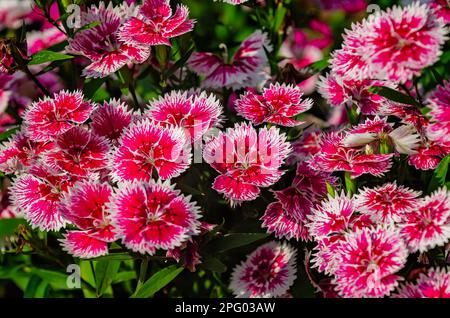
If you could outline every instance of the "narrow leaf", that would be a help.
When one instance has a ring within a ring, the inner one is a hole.
[[[179,275],[183,271],[183,267],[177,267],[176,265],[172,265],[161,270],[156,273],[145,282],[136,292],[136,293],[131,296],[131,298],[148,298],[153,296],[157,292],[163,288]]]
[[[227,234],[222,237],[215,239],[210,242],[205,246],[205,250],[210,252],[217,253],[223,252],[231,249],[250,244],[254,242],[265,238],[270,235],[266,233],[233,233],[231,234]]]
[[[54,61],[71,59],[75,57],[74,56],[63,54],[62,53],[54,52],[46,50],[43,50],[38,52],[33,55],[31,61],[27,64],[32,65],[36,65]]]

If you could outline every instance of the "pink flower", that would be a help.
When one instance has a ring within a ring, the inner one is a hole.
[[[391,163],[392,154],[380,154],[366,153],[361,150],[345,147],[343,143],[345,136],[343,133],[332,132],[325,135],[321,138],[321,150],[308,161],[314,169],[321,171],[333,172],[336,171],[346,171],[351,172],[352,177],[355,178],[367,173],[376,176],[381,176],[390,169],[392,162]]]
[[[221,88],[225,87],[235,89],[246,87],[256,87],[267,79],[264,69],[269,61],[264,50],[271,51],[272,47],[268,39],[267,34],[257,30],[243,41],[231,60],[230,64],[223,58],[212,53],[200,52],[194,52],[188,61],[188,67],[197,74],[206,78],[202,81],[202,86],[206,88]]]
[[[34,103],[25,111],[24,118],[26,125],[26,130],[32,140],[39,141],[47,141],[66,132],[76,125],[83,123],[88,119],[94,108],[93,104],[83,101],[83,94],[79,91],[72,92],[64,91],[54,94],[54,98],[45,98]]]
[[[246,260],[234,268],[231,279],[230,288],[237,297],[252,298],[262,298],[279,297],[286,293],[293,284],[296,277],[296,249],[285,243],[270,242],[261,246],[248,256]]]
[[[390,228],[376,227],[378,228],[365,228],[349,233],[346,237],[345,241],[340,244],[339,249],[340,260],[337,264],[337,268],[335,272],[335,277],[333,281],[340,296],[345,297],[382,297],[390,294],[393,289],[397,286],[401,277],[395,274],[406,264],[408,252],[404,243],[397,232]]]
[[[160,98],[151,102],[149,108],[145,115],[164,126],[172,125],[184,128],[186,135],[190,137],[192,143],[197,141],[210,131],[210,129],[216,127],[220,122],[220,117],[222,113],[222,108],[218,99],[213,94],[209,95],[205,92],[187,91],[183,92],[179,91],[173,91]]]
[[[112,2],[106,7],[104,3],[100,2],[99,6],[91,6],[87,13],[83,13],[81,17],[82,26],[95,22],[99,22],[100,24],[89,29],[76,32],[74,38],[69,40],[69,44],[66,49],[69,53],[85,56],[92,62],[83,71],[83,76],[97,78],[106,76],[118,70],[129,63],[142,63],[148,59],[150,55],[150,49],[138,45],[127,43],[118,39],[117,34],[119,27],[125,19],[136,14],[136,9],[133,5],[129,6],[125,4],[118,7],[113,7]]]
[[[235,124],[234,128],[230,128],[209,140],[205,146],[203,154],[205,161],[221,174],[215,180],[212,187],[231,201],[231,205],[239,204],[243,201],[250,201],[256,199],[260,192],[259,187],[267,187],[277,182],[283,173],[279,168],[291,150],[290,144],[286,140],[286,136],[280,133],[278,129],[272,126],[271,129],[263,128],[257,131],[251,125],[242,123],[240,124]]]
[[[32,168],[29,173],[18,176],[11,187],[12,200],[13,206],[23,213],[26,220],[28,220],[33,228],[38,228],[43,231],[58,230],[64,226],[66,222],[59,210],[59,206],[63,195],[73,183],[69,176],[63,171],[56,171],[41,165],[39,165]]]
[[[414,284],[410,283],[405,284],[398,288],[398,294],[393,296],[396,298],[450,298],[450,273],[446,269],[442,268],[430,268],[427,273],[422,273]]]
[[[450,6],[447,0],[430,0],[430,5],[433,9],[434,13],[438,18],[442,18],[445,23],[448,24],[450,23]]]
[[[79,231],[69,231],[61,242],[64,250],[77,257],[86,258],[91,258],[108,254],[107,242],[114,242],[117,238],[114,228],[110,223],[110,218],[107,206],[111,200],[112,188],[107,184],[89,181],[85,181],[76,184],[71,188],[60,206],[60,213],[69,221],[80,229]]]
[[[344,105],[351,106],[354,104],[358,107],[362,114],[369,115],[377,115],[383,107],[390,102],[382,96],[369,92],[369,88],[373,86],[383,86],[392,88],[396,88],[394,84],[386,81],[366,80],[359,81],[351,80],[344,80],[332,74],[327,74],[326,77],[321,77],[320,81],[318,85],[318,89],[322,96],[333,106],[337,106]]]
[[[450,81],[446,81],[443,86],[439,86],[429,97],[427,100],[431,110],[428,115],[430,115],[432,123],[428,128],[428,134],[431,139],[441,143],[450,143]]]
[[[358,0],[354,1],[346,0],[318,0],[318,3],[319,1],[321,7],[325,10],[343,10],[347,13],[354,13],[362,11],[366,9],[367,5],[366,1],[364,0]]]
[[[53,150],[45,155],[45,162],[56,169],[60,169],[69,174],[81,177],[108,167],[108,162],[110,150],[110,146],[106,138],[98,136],[86,129],[81,127],[73,127],[68,131],[58,136],[54,140],[55,146]]]
[[[112,215],[113,223],[116,228],[119,235],[126,246],[134,251],[142,253],[154,254],[157,249],[172,249],[179,246],[193,235],[198,234],[200,225],[199,218],[200,218],[199,209],[194,202],[190,202],[190,197],[185,197],[177,190],[167,182],[163,183],[151,180],[148,182],[138,182],[121,184],[114,198],[112,209]]]
[[[313,104],[311,99],[302,99],[303,94],[299,88],[294,86],[277,83],[275,85],[271,84],[269,88],[264,88],[262,95],[258,95],[252,92],[247,92],[236,101],[236,109],[238,114],[251,121],[256,125],[266,122],[290,127],[301,125],[303,122],[296,120],[292,118],[310,109]]]
[[[99,136],[105,137],[115,145],[118,145],[118,142],[123,132],[132,122],[135,116],[128,108],[125,103],[115,99],[111,99],[109,102],[105,102],[100,106],[94,110],[90,118],[92,121],[90,125],[93,133]]]
[[[292,165],[297,162],[300,162],[309,159],[313,155],[320,151],[320,141],[322,133],[321,131],[315,128],[308,128],[303,131],[302,136],[297,140],[292,143],[293,150],[291,154],[287,160],[287,164]]]
[[[28,52],[30,56],[42,50],[47,49],[55,45],[60,43],[66,39],[66,35],[55,27],[51,27],[40,31],[32,31],[27,34],[27,42]]]
[[[439,146],[436,142],[430,141],[432,142],[427,143],[416,149],[417,153],[408,157],[408,164],[415,167],[416,169],[425,170],[432,170],[436,168],[444,157],[450,153],[450,146]]]
[[[389,183],[373,188],[369,188],[365,187],[355,198],[356,207],[361,213],[369,215],[377,223],[388,224],[400,222],[406,213],[412,212],[418,203],[417,198],[421,193],[402,186],[399,186],[395,183]]]
[[[133,45],[149,46],[160,45],[171,45],[169,39],[176,37],[188,32],[192,31],[195,20],[188,19],[189,9],[183,5],[178,5],[174,14],[172,16],[172,10],[170,6],[169,0],[145,0],[143,4],[140,8],[137,17],[132,17],[122,24],[119,30],[118,35],[119,39],[128,44]]]
[[[22,24],[23,20],[26,16],[32,12],[34,4],[33,0],[10,0],[6,1],[1,1],[0,6],[0,30],[7,28],[19,28]]]
[[[36,142],[32,140],[22,131],[21,131],[16,134],[7,142],[0,147],[0,171],[8,174],[26,170],[34,165],[42,156],[46,152],[54,148],[54,142]]]
[[[191,155],[189,147],[189,143],[182,128],[180,127],[171,127],[165,128],[155,123],[148,120],[143,120],[133,124],[125,130],[121,138],[119,145],[112,155],[111,166],[113,179],[117,181],[136,180],[148,181],[152,178],[153,169],[156,169],[160,178],[164,180],[176,177],[186,170],[189,166],[191,161]]]
[[[437,246],[445,245],[450,238],[450,193],[446,188],[442,188],[430,195],[420,200],[418,206],[412,211],[406,214],[403,222],[399,225],[401,229],[401,234],[408,245],[408,249],[412,252],[418,251],[423,252],[427,251]]]

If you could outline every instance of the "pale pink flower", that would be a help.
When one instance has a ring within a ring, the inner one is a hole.
[[[186,197],[167,182],[162,183],[151,180],[147,182],[137,182],[120,184],[113,201],[111,209],[113,223],[125,246],[136,252],[154,254],[157,249],[172,249],[187,241],[192,236],[198,234],[200,225],[200,214],[195,202],[190,202],[190,196]]]
[[[258,131],[250,125],[242,123],[240,124],[235,124],[234,128],[228,128],[225,132],[221,132],[216,136],[210,139],[204,147],[203,156],[206,162],[221,174],[215,180],[212,187],[217,191],[229,199],[232,205],[239,204],[243,201],[250,201],[256,199],[259,195],[260,191],[259,187],[267,187],[273,184],[279,180],[283,172],[280,168],[291,149],[290,145],[286,140],[285,134],[281,134],[278,128],[263,128]]]
[[[403,186],[399,186],[395,183],[387,183],[381,186],[370,188],[366,187],[356,195],[355,200],[356,207],[361,213],[369,215],[376,222],[390,224],[400,222],[406,213],[412,212],[419,202],[418,198],[422,192],[410,189]]]
[[[66,132],[76,125],[83,123],[88,119],[94,108],[92,103],[83,101],[83,94],[79,91],[72,92],[66,91],[62,91],[54,94],[53,98],[45,98],[31,104],[24,114],[24,118],[26,126],[26,130],[32,140],[39,141],[47,141]]]
[[[400,223],[401,233],[411,252],[417,252],[415,251],[425,252],[437,246],[441,246],[448,242],[450,238],[450,192],[445,188],[441,188],[432,194],[420,200],[416,208],[409,213],[405,214],[404,220]]]
[[[389,228],[377,227],[375,228],[364,228],[348,234],[345,239],[338,247],[339,259],[333,281],[340,296],[354,298],[369,297],[374,298],[389,295],[398,284],[401,277],[395,274],[404,267],[407,261],[408,253],[406,246],[396,230]]]
[[[145,181],[149,181],[152,177],[153,170],[156,169],[159,177],[164,180],[176,177],[186,170],[189,166],[191,162],[191,155],[189,147],[190,143],[181,127],[164,127],[147,119],[134,123],[124,131],[117,148],[112,155],[111,164],[112,176],[115,181],[140,180]]]
[[[83,181],[85,182],[76,183],[62,201],[60,208],[60,213],[69,221],[80,230],[74,231],[68,231],[64,238],[60,240],[64,250],[77,257],[86,258],[92,258],[107,254],[108,250],[107,243],[115,241],[117,236],[112,225],[107,207],[111,199],[112,189],[107,183],[103,184],[93,181]]]
[[[188,91],[183,92],[179,91],[173,91],[160,98],[150,102],[149,108],[145,115],[157,122],[164,127],[172,125],[184,128],[186,134],[192,142],[197,141],[209,132],[213,128],[218,126],[220,122],[222,112],[222,108],[219,100],[212,94],[208,95],[206,92]]]
[[[143,63],[150,57],[150,48],[123,42],[117,38],[117,32],[120,25],[129,17],[136,14],[136,9],[133,5],[129,6],[125,4],[114,8],[111,1],[107,7],[102,1],[98,6],[94,5],[89,8],[87,13],[82,13],[81,20],[82,26],[99,21],[100,24],[86,30],[76,32],[73,39],[69,39],[69,44],[66,49],[70,53],[84,56],[92,62],[83,70],[83,76],[97,78],[106,76],[117,71],[121,68],[129,63]]]
[[[4,0],[0,2],[0,30],[7,28],[19,28],[22,24],[23,20],[26,16],[32,12],[34,4],[32,0]]]
[[[231,279],[230,288],[236,297],[264,298],[279,297],[286,293],[293,284],[296,278],[296,249],[285,243],[270,242],[261,246],[248,256],[246,260],[234,268]]]
[[[188,32],[192,31],[195,21],[188,18],[189,10],[187,6],[183,5],[177,5],[176,11],[172,15],[172,10],[170,6],[170,0],[144,0],[143,4],[140,8],[137,16],[129,19],[121,25],[118,34],[119,39],[124,42],[131,45],[149,46],[160,45],[171,45],[170,39],[181,35]]]
[[[290,127],[301,125],[303,122],[294,119],[294,117],[308,110],[312,107],[313,103],[311,99],[302,99],[303,94],[299,87],[277,83],[275,85],[271,84],[268,88],[264,88],[262,95],[258,95],[252,92],[247,92],[236,101],[236,109],[238,114],[251,121],[256,125],[266,122]]]
[[[431,118],[432,122],[428,128],[428,136],[433,140],[437,141],[441,143],[450,143],[450,81],[446,81],[443,86],[439,86],[428,98],[427,101],[431,109],[431,110],[428,114]]]
[[[205,77],[201,85],[206,88],[221,88],[225,87],[235,89],[246,87],[256,87],[267,79],[264,69],[268,62],[265,50],[270,52],[272,48],[267,35],[261,31],[257,30],[243,41],[233,57],[230,63],[227,62],[227,57],[223,58],[212,53],[202,52],[194,52],[188,61],[188,67],[197,74]]]
[[[51,27],[40,31],[32,31],[27,34],[27,44],[29,56],[30,55],[34,54],[42,50],[47,49],[53,46],[62,42],[67,38],[65,34],[55,27]]]

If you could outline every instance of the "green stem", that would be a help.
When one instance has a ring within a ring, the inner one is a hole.
[[[356,193],[356,184],[354,180],[354,179],[351,178],[351,172],[346,171],[345,174],[345,184],[347,192],[347,194],[351,196]]]
[[[143,259],[140,266],[140,271],[137,285],[136,289],[136,293],[139,290],[144,283],[146,278],[147,271],[148,269],[149,260],[147,257]]]

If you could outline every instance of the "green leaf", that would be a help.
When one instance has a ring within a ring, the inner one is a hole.
[[[106,78],[94,78],[96,79],[91,79],[87,80],[84,84],[83,92],[86,99],[92,99],[92,98],[101,86],[106,82]]]
[[[210,271],[215,272],[221,273],[226,272],[227,268],[225,264],[223,264],[218,258],[208,255],[210,256],[204,256],[200,265],[203,268]]]
[[[447,179],[448,170],[450,162],[450,154],[449,154],[441,160],[441,161],[435,170],[431,180],[428,188],[428,192],[431,192],[442,186],[446,185]]]
[[[179,275],[183,271],[183,267],[177,267],[177,265],[172,265],[161,270],[156,273],[151,277],[130,297],[133,298],[148,298],[153,296],[157,292],[163,288]]]
[[[415,99],[403,93],[388,87],[380,86],[373,86],[369,88],[369,92],[379,95],[389,100],[400,103],[404,104],[417,106],[421,106]]]
[[[106,260],[104,261],[100,261],[96,263],[95,268],[95,275],[96,287],[98,296],[101,296],[108,288],[111,284],[120,267],[121,261],[114,261]]]
[[[53,289],[58,290],[67,290],[72,289],[68,287],[67,281],[68,275],[64,273],[59,272],[45,269],[35,268],[27,268],[31,275],[32,274],[38,276],[44,281],[48,283]]]
[[[311,68],[314,72],[319,73],[328,67],[329,64],[328,59],[329,58],[325,58],[321,60],[320,60],[308,65],[307,68]]]
[[[18,131],[19,127],[18,126],[13,128],[12,128],[0,134],[0,141],[2,141],[6,140],[13,135]]]
[[[101,24],[101,22],[99,21],[96,21],[92,22],[81,27],[82,28],[77,29],[75,33],[81,32],[82,31],[91,29]]]
[[[276,11],[273,23],[273,31],[276,32],[279,30],[282,25],[283,22],[286,14],[287,13],[287,9],[283,6],[283,3],[279,3],[278,7]]]
[[[206,245],[204,249],[207,251],[214,253],[218,253],[242,246],[244,246],[265,238],[270,235],[266,233],[231,233],[219,238],[213,240]]]
[[[0,237],[10,236],[14,234],[20,224],[26,225],[26,221],[24,219],[14,218],[9,218],[7,219],[0,219]]]
[[[135,279],[137,278],[137,275],[135,271],[124,271],[119,273],[113,277],[112,284],[117,284]]]
[[[166,78],[166,79],[170,77],[179,69],[184,66],[189,58],[192,54],[194,50],[194,46],[192,45],[182,57],[171,66],[168,70],[164,72],[164,78]]]
[[[32,65],[36,65],[54,61],[71,59],[75,57],[73,56],[47,50],[43,50],[36,53],[31,57],[31,61],[27,64]]]
[[[133,256],[127,253],[113,253],[115,254],[111,254],[91,259],[93,261],[120,261],[131,260],[135,259]]]

